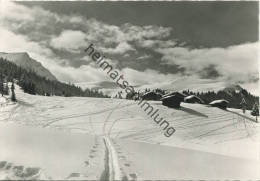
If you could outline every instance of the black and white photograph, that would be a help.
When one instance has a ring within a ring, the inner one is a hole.
[[[260,180],[259,66],[259,1],[18,1],[0,0],[0,180],[80,180],[115,181],[168,180]]]

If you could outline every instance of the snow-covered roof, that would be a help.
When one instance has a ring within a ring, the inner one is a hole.
[[[209,104],[224,103],[222,102],[229,103],[227,100],[221,99],[222,100],[217,100],[213,101],[210,103]]]
[[[195,97],[198,98],[198,97],[194,95],[190,95],[190,96],[185,97],[185,99],[190,99]]]
[[[169,96],[162,97],[161,100],[171,99],[175,99],[178,98],[183,100],[183,97],[182,97],[178,95],[167,95]]]
[[[171,96],[176,96],[183,97],[183,98],[187,96],[182,93],[178,92],[172,92],[164,95],[163,94],[163,98]]]

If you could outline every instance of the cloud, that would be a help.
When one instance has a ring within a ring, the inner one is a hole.
[[[86,35],[81,31],[66,30],[62,32],[61,33],[59,36],[52,39],[51,38],[50,45],[54,48],[63,50],[67,50],[67,51],[76,53],[79,52],[80,48],[85,47],[87,43],[86,44],[86,40],[85,42]]]
[[[150,55],[145,54],[137,58],[137,60],[141,60],[151,58],[153,57]]]
[[[61,17],[56,14],[38,7],[34,7],[30,8],[13,2],[7,1],[1,1],[1,8],[0,15],[1,26],[2,26],[18,34],[22,34],[27,35],[30,39],[31,40],[38,40],[36,41],[44,40],[51,37],[55,32],[56,27],[59,27],[61,22],[65,20],[65,18],[67,22],[67,18]]]
[[[92,58],[88,55],[83,57],[80,59],[88,63],[93,63],[91,62],[96,63],[94,62],[93,62]]]
[[[128,81],[132,85],[137,85],[152,84],[156,82],[160,82],[174,80],[175,78],[180,76],[178,74],[172,75],[174,74],[166,74],[160,73],[157,71],[151,69],[147,69],[143,71],[138,71],[134,69],[128,68],[124,68],[121,72],[124,77],[124,79]]]
[[[70,67],[59,67],[61,66],[56,67],[56,74],[57,78],[63,81],[68,82],[88,82],[99,81],[97,82],[104,81],[108,81],[110,80],[108,76],[102,71],[95,67],[93,67],[89,65],[84,65],[78,68]]]
[[[131,45],[126,42],[121,42],[114,48],[109,48],[101,47],[99,48],[102,52],[112,54],[123,54],[129,51],[135,51],[135,50]]]
[[[248,81],[253,78],[258,76],[258,66],[259,68],[258,59],[258,51],[259,43],[246,43],[244,44],[231,46],[226,48],[213,48],[191,49],[183,47],[167,48],[160,48],[156,50],[158,52],[162,54],[162,60],[164,64],[173,65],[178,65],[185,68],[187,74],[198,74],[202,71],[209,70],[210,67],[215,69],[214,70],[221,76],[228,80],[236,82],[239,81]]]
[[[173,40],[138,40],[137,43],[138,46],[145,48],[153,49],[158,48],[168,48],[173,47],[178,44],[176,43],[178,42],[176,42]]]
[[[126,35],[126,39],[130,41],[136,40],[151,39],[161,39],[169,37],[172,30],[172,28],[153,25],[143,26],[137,26],[127,23],[122,26],[122,30],[125,34]]]
[[[135,64],[134,59],[145,59],[149,58],[149,61],[158,63],[158,67],[163,65],[160,70],[166,66],[169,67],[169,71],[176,65],[185,70],[185,74],[210,78],[215,79],[222,79],[228,82],[253,82],[258,80],[258,43],[248,43],[232,46],[225,48],[198,48],[192,49],[185,47],[185,42],[178,42],[178,40],[170,39],[170,35],[174,33],[172,28],[153,25],[139,26],[128,23],[117,26],[102,22],[92,18],[87,18],[77,14],[63,15],[52,12],[39,7],[27,7],[13,2],[1,1],[0,18],[0,32],[1,36],[0,45],[0,51],[13,52],[28,52],[35,59],[39,61],[53,73],[59,80],[64,81],[76,82],[83,81],[102,81],[107,78],[102,71],[98,70],[90,59],[85,55],[78,53],[90,44],[93,43],[96,49],[103,53],[108,54],[108,61],[112,63],[116,68],[119,63],[124,66],[120,68],[127,79],[134,84],[146,84],[165,81],[179,77],[179,75],[153,70],[149,66],[148,61],[138,61],[145,64],[147,70],[139,71],[128,67],[131,63]],[[78,65],[73,67],[74,63]],[[130,64],[129,60],[133,60]]]
[[[92,81],[98,81],[109,80],[109,78],[101,71],[96,67],[89,65],[85,65],[75,68],[70,66],[66,66],[66,63],[68,60],[56,57],[52,50],[40,45],[37,43],[27,40],[24,36],[18,35],[3,29],[0,29],[0,33],[3,38],[0,42],[0,50],[4,52],[28,52],[31,57],[36,60],[40,62],[52,72],[60,81],[67,82]],[[62,66],[63,63],[65,66]]]
[[[53,53],[52,52],[51,50],[41,46],[39,43],[28,40],[26,36],[20,35],[18,35],[2,27],[0,29],[1,40],[0,43],[0,50],[6,52],[27,52],[30,54],[40,54],[43,56],[49,56]]]
[[[81,47],[84,43],[86,44],[94,43],[97,48],[108,54],[119,54],[123,55],[129,51],[137,51],[134,47],[134,41],[143,41],[147,39],[154,39],[159,40],[168,37],[171,32],[172,28],[153,25],[143,26],[137,26],[127,23],[120,26],[111,25],[92,18],[87,18],[76,14],[64,15],[59,14],[34,6],[29,8],[25,6],[11,2],[6,2],[2,4],[4,8],[1,8],[1,16],[0,18],[2,25],[13,32],[27,36],[30,40],[40,42],[48,46],[52,46],[57,49],[62,50],[66,50],[72,52],[79,52]]]
[[[100,81],[106,78],[97,68],[89,66],[82,66],[78,68],[71,67],[67,66],[60,66],[69,60],[61,59],[57,58],[50,48],[49,49],[44,46],[39,44],[40,43],[30,41],[26,37],[22,35],[18,35],[1,27],[0,32],[1,36],[0,47],[0,51],[7,52],[28,52],[31,57],[36,60],[40,62],[52,72],[60,81],[69,82],[74,82],[77,80],[83,81],[88,80],[98,80]]]
[[[33,21],[34,17],[30,16],[31,13],[29,12],[28,14],[24,12],[28,11],[28,8],[27,8],[23,6],[19,6],[13,3],[7,2],[2,2],[1,0],[1,10],[0,12],[1,16],[0,18],[3,19],[5,18],[8,19],[15,21]]]

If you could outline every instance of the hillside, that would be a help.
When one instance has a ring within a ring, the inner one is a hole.
[[[37,94],[39,95],[54,96],[52,95],[60,96],[64,96],[68,97],[70,96],[74,96],[101,97],[108,97],[101,92],[96,90],[86,89],[84,91],[79,87],[76,86],[72,84],[68,84],[64,83],[54,80],[50,80],[44,77],[40,76],[33,71],[29,71],[11,62],[6,60],[7,59],[0,58],[0,83],[6,82],[10,82],[15,80],[20,87],[24,90],[24,92],[35,95]]]
[[[40,63],[37,61],[31,58],[28,53],[24,52],[18,53],[6,53],[0,52],[0,57],[1,57],[16,64],[16,65],[20,66],[25,69],[29,71],[33,71],[34,72],[38,75],[47,79],[52,80],[57,80],[55,76],[47,69]]]
[[[125,177],[129,180],[156,179],[162,180],[167,179],[253,179],[259,178],[259,125],[248,112],[244,115],[241,110],[233,109],[224,110],[204,105],[182,103],[180,109],[173,109],[166,107],[155,101],[150,101],[151,105],[159,109],[160,115],[169,122],[177,131],[170,137],[165,137],[162,130],[134,101],[128,100],[73,97],[59,97],[33,96],[25,93],[16,86],[18,104],[13,104],[8,101],[1,109],[0,121],[6,126],[0,126],[0,146],[4,153],[0,155],[0,160],[9,162],[15,165],[33,166],[41,169],[44,174],[53,179],[94,179],[107,178],[104,173],[116,174],[119,178]],[[24,144],[17,145],[17,139]],[[14,136],[10,136],[10,131],[15,132]],[[23,156],[17,156],[21,151]],[[32,140],[31,135],[35,135]],[[59,162],[54,161],[58,158]],[[108,166],[109,170],[104,169]]]

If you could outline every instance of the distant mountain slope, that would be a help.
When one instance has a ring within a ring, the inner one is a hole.
[[[154,89],[158,88],[169,91],[180,91],[189,89],[193,91],[218,91],[225,88],[226,86],[227,85],[223,82],[215,80],[207,79],[201,79],[188,76],[190,77],[188,77],[184,76],[184,77],[169,81],[164,82],[154,83],[152,84],[139,86],[137,89],[143,89],[147,88]]]
[[[31,58],[28,54],[29,53],[24,52],[18,53],[6,53],[0,52],[0,57],[2,57],[6,59],[27,70],[31,70],[35,72],[38,75],[46,78],[50,80],[57,80],[55,76],[47,69],[40,63],[37,61]]]
[[[103,89],[120,89],[120,88],[115,82],[109,81],[101,81],[99,82],[83,82],[75,83],[75,85],[79,86],[83,89],[89,88],[92,89],[98,89],[96,90]]]
[[[0,57],[0,81],[2,80],[5,82],[10,82],[14,80],[23,90],[25,92],[34,95],[42,95],[53,96],[51,95],[60,96],[64,96],[68,97],[72,96],[89,97],[109,97],[100,92],[101,91],[87,89],[83,91],[81,88],[76,86],[72,84],[68,84],[54,80],[50,80],[37,74],[33,71],[29,71],[26,69],[19,66],[12,62]],[[5,94],[7,94],[7,91],[4,91]]]
[[[162,89],[168,91],[180,91],[190,89],[188,90],[197,91],[218,91],[223,89],[226,88],[226,84],[223,82],[214,80],[206,79],[201,79],[190,77],[182,77],[184,78],[179,78],[174,80],[150,84],[138,85],[132,85],[134,86],[136,91],[140,90],[142,91],[148,88],[149,89],[158,89],[156,88]],[[76,83],[76,85],[82,87],[83,89],[88,87],[89,88],[94,88],[100,90],[101,90],[109,95],[115,95],[118,91],[122,91],[122,89],[114,82],[102,81],[104,82],[88,82]],[[124,96],[124,92],[123,90],[123,94]]]
[[[238,93],[242,91],[244,89],[239,85],[231,85],[222,90],[230,94],[232,94],[234,92]]]

